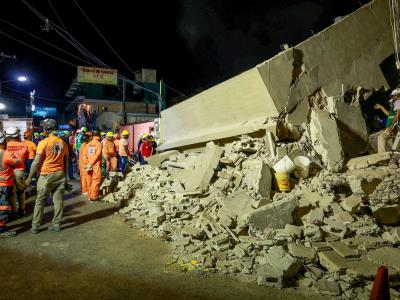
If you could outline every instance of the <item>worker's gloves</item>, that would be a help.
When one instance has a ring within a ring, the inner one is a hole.
[[[89,172],[93,170],[93,168],[91,164],[87,164],[84,168],[87,172]]]

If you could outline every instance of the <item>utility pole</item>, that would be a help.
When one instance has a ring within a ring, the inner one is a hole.
[[[122,104],[123,108],[123,124],[126,125],[127,123],[126,105],[126,81],[123,77],[122,81],[123,79],[123,106]]]

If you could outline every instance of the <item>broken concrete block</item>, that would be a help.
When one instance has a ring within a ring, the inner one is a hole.
[[[372,250],[367,253],[367,256],[368,260],[375,264],[389,266],[389,269],[394,268],[398,273],[400,270],[400,249],[396,248],[377,248],[379,249]],[[392,269],[389,273],[394,273]]]
[[[160,167],[163,162],[169,159],[169,157],[178,155],[179,153],[179,151],[175,150],[169,150],[171,151],[167,151],[160,153],[158,153],[149,157],[145,158],[146,161],[148,165],[155,167]]]
[[[313,225],[308,225],[303,229],[303,233],[306,241],[313,242],[318,242],[323,240],[323,234],[319,226]]]
[[[339,133],[337,125],[336,120],[330,116],[328,112],[316,109],[312,109],[311,115],[310,128],[311,139],[315,150],[321,157],[322,161],[329,171],[338,171],[342,169],[344,161],[342,146],[340,140]]]
[[[356,250],[349,247],[344,243],[340,241],[335,241],[333,242],[329,242],[327,243],[328,245],[329,246],[341,256],[344,258],[349,259],[359,258],[360,256],[359,252]]]
[[[286,232],[294,239],[300,239],[302,235],[302,228],[298,226],[289,224],[286,224],[285,227]]]
[[[383,247],[388,246],[390,246],[390,242],[379,237],[369,236],[358,236],[352,238],[344,239],[343,242],[347,244],[349,247],[353,248],[357,248],[361,250],[369,250]]]
[[[393,205],[373,206],[371,207],[373,215],[377,222],[387,225],[395,225],[400,224],[400,204],[395,204]]]
[[[218,165],[221,157],[223,153],[222,149],[211,142],[207,144],[204,155],[201,156],[201,160],[200,164],[196,165],[194,170],[191,173],[190,177],[186,179],[185,186],[185,191],[193,191],[207,189]]]
[[[251,190],[258,194],[262,197],[266,198],[270,198],[272,181],[272,174],[270,169],[268,165],[262,161],[254,161],[252,168],[246,175],[244,179],[244,182],[249,190]]]
[[[380,153],[368,155],[351,159],[350,159],[346,165],[349,170],[363,169],[372,166],[380,164],[385,164],[389,162],[391,158],[391,154],[388,152],[383,152],[385,153]]]
[[[214,187],[221,190],[224,190],[228,189],[230,182],[229,180],[221,178],[218,178],[214,184]]]
[[[323,294],[329,295],[332,296],[338,296],[341,294],[341,290],[339,284],[335,281],[328,280],[324,279],[320,279],[315,285],[319,292],[320,292]]]
[[[290,255],[281,247],[276,247],[276,246],[271,248],[265,256],[265,260],[267,264],[278,270],[282,270],[285,278],[291,278],[297,274],[301,267],[301,263]]]
[[[307,218],[306,219],[309,224],[319,224],[323,223],[324,217],[324,212],[322,208],[314,208],[316,209],[312,209],[307,216]]]
[[[255,209],[261,208],[262,207],[272,202],[271,201],[271,200],[267,198],[261,198],[263,199],[253,201],[252,206]]]
[[[256,265],[255,268],[255,272],[257,275],[257,284],[261,286],[265,286],[279,288],[283,288],[284,286],[283,270],[278,270],[266,264],[262,264],[264,265]]]
[[[172,184],[172,189],[177,193],[181,193],[185,192],[185,190],[184,186],[181,182],[177,181],[174,181]]]
[[[341,205],[343,208],[345,210],[352,213],[356,213],[359,209],[360,206],[362,202],[362,200],[361,196],[358,196],[353,194],[347,198],[346,198],[342,201]]]
[[[292,214],[297,206],[298,202],[297,198],[294,197],[286,199],[277,201],[266,205],[250,213],[248,220],[248,223],[252,226],[260,230],[264,230],[266,228],[284,228],[286,224],[290,224],[293,223]]]
[[[355,220],[354,219],[350,213],[346,211],[342,211],[342,212],[336,214],[335,213],[333,217],[336,221],[346,223],[351,223]]]
[[[228,196],[224,201],[223,211],[230,217],[237,220],[238,226],[241,227],[245,225],[247,217],[256,210],[251,206],[254,200],[243,190],[238,190]]]
[[[273,135],[270,131],[266,131],[266,133],[264,137],[265,147],[266,145],[266,151],[267,155],[272,156],[270,157],[274,158],[276,157],[275,150],[275,141]]]
[[[181,230],[181,234],[184,236],[188,236],[193,238],[194,239],[203,239],[204,235],[204,233],[203,229],[194,227],[183,227]]]
[[[315,248],[306,247],[303,245],[298,244],[294,243],[290,243],[289,245],[288,243],[288,250],[289,252],[292,256],[297,258],[304,262],[308,263],[312,263],[316,261],[316,253],[314,249]]]

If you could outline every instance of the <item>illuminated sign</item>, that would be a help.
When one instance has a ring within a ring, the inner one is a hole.
[[[33,116],[38,117],[56,117],[57,113],[56,107],[36,107],[34,112],[33,110]]]
[[[77,81],[83,83],[107,84],[113,85],[117,85],[117,77],[118,73],[117,70],[113,69],[109,69],[89,67],[79,66],[78,67]]]

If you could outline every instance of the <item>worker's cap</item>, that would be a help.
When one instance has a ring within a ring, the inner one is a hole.
[[[5,138],[6,138],[4,133],[1,131],[0,132],[0,144],[4,143],[5,142]]]
[[[20,129],[16,127],[12,126],[10,127],[8,127],[5,132],[6,137],[18,137],[20,133]]]
[[[81,130],[81,132],[86,132],[89,130],[85,127],[82,127]]]
[[[123,130],[121,134],[123,136],[128,136],[130,134],[128,130]]]
[[[28,130],[26,130],[23,134],[24,137],[32,137],[32,131]]]
[[[110,132],[107,132],[107,137],[114,137],[114,135],[112,131],[108,131]]]

